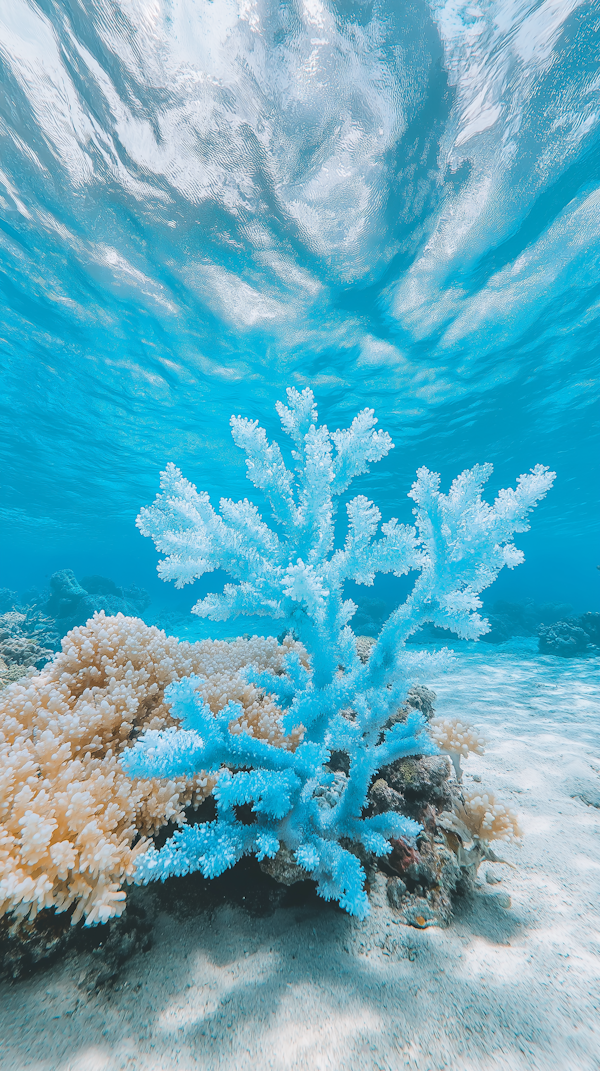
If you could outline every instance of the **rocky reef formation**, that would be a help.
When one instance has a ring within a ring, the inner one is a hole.
[[[537,603],[529,599],[519,603],[499,600],[484,606],[483,613],[490,626],[489,631],[479,637],[483,642],[497,645],[518,637],[539,637],[539,648],[541,652],[568,656],[580,654],[600,645],[600,614],[588,613],[576,616],[571,605],[563,603]],[[406,640],[411,644],[422,644],[447,643],[451,638],[449,630],[428,623]]]
[[[79,985],[84,989],[91,990],[115,981],[121,970],[130,958],[138,952],[145,952],[152,946],[151,925],[145,899],[134,890],[125,914],[96,927],[88,928],[81,922],[72,926],[72,910],[59,914],[51,909],[45,909],[33,919],[14,919],[7,915],[0,918],[0,979],[19,980],[69,954],[85,957],[85,969],[81,972],[82,960],[78,963]]]
[[[571,657],[588,653],[597,653],[600,648],[600,613],[588,612],[580,616],[558,621],[551,625],[542,625],[538,631],[540,653],[557,655],[563,657]]]
[[[53,621],[40,612],[28,609],[21,611],[11,609],[0,615],[0,690],[12,682],[21,678],[31,669],[40,669],[54,655],[58,638]]]
[[[57,628],[61,636],[76,626],[83,625],[97,612],[103,611],[108,617],[121,613],[125,616],[140,616],[150,603],[150,598],[146,590],[135,586],[119,587],[111,579],[98,575],[84,576],[79,582],[71,569],[63,569],[53,574],[50,579],[50,593],[45,605],[45,612],[56,621]]]
[[[569,604],[559,603],[537,603],[529,599],[519,603],[502,600],[498,600],[485,607],[485,613],[490,625],[490,631],[482,637],[482,641],[493,644],[500,644],[514,637],[536,637],[539,627],[545,624],[551,625],[573,613],[573,609]]]
[[[71,569],[63,569],[51,575],[49,589],[41,591],[33,587],[19,597],[18,593],[6,587],[0,589],[0,689],[26,675],[29,670],[42,668],[60,648],[62,638],[72,628],[86,623],[97,612],[104,611],[108,617],[121,613],[125,616],[138,616],[150,605],[150,597],[145,590],[136,586],[118,587],[111,579],[98,575],[84,576],[80,583]]]

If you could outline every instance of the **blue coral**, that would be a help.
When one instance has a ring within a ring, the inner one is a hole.
[[[242,713],[240,705],[231,703],[215,717],[196,691],[199,679],[191,677],[169,687],[164,694],[172,704],[172,714],[181,720],[182,731],[148,732],[122,761],[132,777],[190,775],[201,769],[211,772],[222,771],[214,791],[217,810],[217,820],[179,830],[159,852],[152,848],[138,861],[137,876],[142,882],[199,869],[208,879],[219,875],[247,853],[254,852],[259,860],[276,855],[281,843],[294,850],[296,861],[316,879],[318,891],[326,899],[336,898],[351,914],[365,916],[368,904],[363,887],[365,874],[357,857],[338,843],[344,837],[379,855],[390,852],[389,838],[414,836],[419,830],[418,823],[394,813],[362,818],[368,785],[377,769],[403,756],[434,753],[436,749],[426,732],[424,716],[415,712],[383,736],[382,743],[366,744],[354,719],[338,715],[327,742],[304,739],[293,753],[246,734],[230,734],[228,724]],[[333,747],[347,751],[353,757],[349,777],[334,775],[327,765]],[[246,825],[238,819],[236,809],[251,803],[255,821]],[[322,790],[335,784],[344,788],[330,805],[325,804]]]
[[[479,593],[492,583],[502,566],[515,567],[523,557],[511,542],[513,533],[527,530],[527,515],[551,485],[554,475],[541,465],[519,478],[516,489],[500,491],[493,507],[481,499],[481,491],[492,470],[488,464],[461,473],[445,496],[439,490],[439,477],[423,467],[409,494],[415,502],[415,527],[399,524],[395,518],[380,526],[380,511],[361,495],[347,502],[348,529],[344,547],[335,548],[334,529],[337,501],[355,479],[394,447],[388,434],[377,430],[372,410],[361,411],[347,430],[332,432],[318,424],[312,391],[288,390],[288,407],[277,404],[282,426],[293,442],[294,472],[287,468],[278,445],[269,443],[258,423],[236,416],[231,421],[234,440],[247,454],[248,477],[267,497],[279,528],[276,533],[265,523],[254,504],[221,499],[219,513],[172,464],[166,467],[155,504],[141,511],[137,525],[167,557],[159,564],[159,574],[181,586],[217,568],[227,571],[235,582],[195,604],[194,613],[219,621],[245,613],[267,615],[294,631],[308,653],[308,660],[289,652],[281,675],[247,667],[247,679],[278,699],[286,733],[302,724],[305,735],[294,753],[228,729],[241,710],[232,703],[214,716],[197,695],[194,678],[174,684],[168,693],[182,730],[145,734],[123,761],[132,776],[162,776],[224,769],[214,791],[218,813],[215,821],[179,830],[159,852],[151,848],[139,861],[137,875],[143,881],[200,869],[208,878],[223,872],[246,853],[273,858],[281,844],[294,852],[296,862],[315,877],[319,894],[361,917],[368,911],[362,865],[346,844],[357,844],[380,856],[389,853],[391,837],[416,835],[418,825],[394,812],[363,818],[369,784],[378,770],[404,756],[436,753],[421,715],[414,711],[405,722],[390,723],[414,679],[440,664],[440,655],[406,650],[406,640],[427,622],[452,630],[464,638],[478,638],[489,626],[479,615]],[[403,575],[412,570],[419,574],[409,598],[390,615],[364,664],[358,656],[350,622],[357,606],[342,596],[345,580],[371,586],[377,572]],[[334,750],[347,753],[349,775],[334,775],[328,763]],[[235,809],[249,803],[255,821],[242,824]]]

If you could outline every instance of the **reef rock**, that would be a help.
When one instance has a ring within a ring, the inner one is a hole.
[[[385,860],[384,868],[388,874],[387,897],[390,906],[398,911],[406,924],[423,928],[432,924],[447,926],[452,914],[452,896],[461,881],[461,870],[454,855],[444,844],[442,839],[424,834],[418,838],[418,845],[412,845],[399,838],[393,842],[393,851]]]
[[[126,616],[139,616],[150,603],[150,598],[145,590],[136,586],[125,588],[118,587],[112,579],[97,575],[85,576],[80,583],[71,569],[63,569],[53,574],[50,580],[50,595],[45,604],[44,609],[55,621],[61,636],[73,628],[84,624],[93,617],[94,613],[103,611],[108,616],[116,616],[119,612]]]
[[[148,951],[152,944],[151,925],[146,908],[149,899],[134,890],[126,913],[91,929],[84,926],[83,921],[71,926],[72,910],[58,915],[54,910],[45,909],[32,920],[6,915],[0,919],[0,979],[19,980],[48,965],[59,957],[79,955],[78,970],[81,986],[88,990],[114,981],[129,959],[137,953]]]
[[[283,885],[290,886],[298,882],[312,879],[311,875],[302,867],[295,862],[293,851],[282,845],[273,859],[265,858],[259,864],[261,870]]]
[[[394,789],[386,782],[384,778],[378,778],[370,788],[369,795],[371,806],[370,813],[375,814],[390,811],[395,811],[399,813],[403,813],[405,805],[405,800],[403,795]]]
[[[436,810],[444,810],[452,806],[452,791],[448,783],[450,772],[450,764],[447,756],[425,756],[421,757],[403,758],[381,770],[381,776],[390,788],[405,799],[404,812],[419,821],[423,820],[425,810],[429,804]]]
[[[542,624],[538,631],[540,653],[558,655],[564,657],[570,657],[586,653],[589,649],[600,646],[600,613],[588,612],[576,618],[560,621],[548,626]]]

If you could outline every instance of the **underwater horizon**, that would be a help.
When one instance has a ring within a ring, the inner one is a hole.
[[[297,2],[159,0],[12,0],[0,9],[1,138],[2,392],[1,585],[21,592],[63,568],[147,587],[155,604],[187,610],[204,592],[221,588],[222,573],[177,593],[156,578],[156,549],[136,531],[135,517],[157,494],[159,474],[169,460],[212,499],[256,497],[229,432],[230,415],[249,416],[280,440],[275,404],[288,387],[313,388],[321,422],[345,428],[358,410],[371,406],[396,448],[356,484],[356,491],[374,499],[386,519],[412,520],[409,491],[421,464],[441,473],[443,490],[466,467],[489,461],[495,465],[486,498],[540,462],[558,473],[554,487],[517,543],[525,551],[525,565],[502,574],[485,598],[569,603],[578,612],[598,609],[598,456],[600,182],[599,5],[592,3],[483,3]],[[375,597],[392,598],[385,582],[377,581]]]

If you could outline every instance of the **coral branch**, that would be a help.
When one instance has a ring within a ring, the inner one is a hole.
[[[315,877],[320,894],[360,916],[367,910],[362,868],[346,842],[359,844],[380,855],[389,853],[391,837],[412,837],[419,827],[395,813],[364,817],[368,788],[379,768],[406,756],[437,752],[422,715],[414,710],[402,724],[393,717],[417,677],[441,664],[439,655],[406,651],[406,640],[427,621],[467,638],[478,639],[489,627],[479,615],[479,593],[493,582],[503,565],[516,566],[523,557],[511,541],[514,533],[526,531],[528,514],[552,484],[554,475],[541,465],[518,479],[516,489],[501,491],[492,507],[480,497],[492,465],[476,466],[456,477],[447,495],[441,494],[439,476],[422,467],[410,492],[415,504],[415,526],[401,525],[395,517],[380,526],[380,510],[361,494],[347,503],[348,529],[344,547],[335,548],[335,518],[340,493],[393,447],[389,434],[378,430],[372,409],[362,410],[347,429],[333,432],[318,424],[312,391],[289,389],[286,405],[276,405],[283,429],[293,442],[294,471],[287,468],[278,444],[270,444],[258,423],[239,416],[231,419],[233,439],[246,453],[248,477],[267,497],[280,532],[272,533],[252,504],[221,501],[221,514],[170,464],[162,477],[162,494],[138,518],[139,527],[167,557],[159,566],[160,575],[182,585],[215,568],[225,569],[236,583],[226,585],[222,595],[209,595],[194,607],[194,612],[217,621],[243,614],[263,614],[283,622],[303,646],[286,657],[280,674],[265,673],[257,665],[246,668],[247,679],[264,688],[282,704],[284,732],[305,731],[294,754],[228,731],[228,711],[211,712],[198,700],[193,682],[174,685],[169,694],[188,735],[179,741],[176,734],[140,742],[126,757],[127,768],[143,777],[185,768],[215,771],[224,763],[231,772],[216,788],[217,820],[198,831],[182,830],[159,852],[146,853],[137,870],[142,879],[199,869],[208,876],[221,872],[247,852],[270,857],[279,849]],[[369,652],[359,657],[350,621],[357,607],[342,595],[345,580],[371,585],[377,572],[402,574],[418,573],[410,597],[391,614]],[[333,751],[346,753],[348,773],[335,781],[337,795],[330,797],[335,775],[330,766]],[[255,821],[249,825],[239,822],[234,809],[241,801],[251,804]]]

